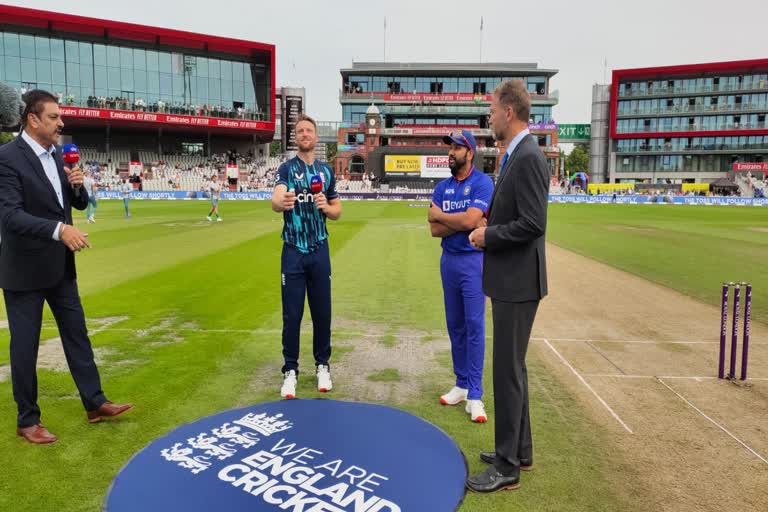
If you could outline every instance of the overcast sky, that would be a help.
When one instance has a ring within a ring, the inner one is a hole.
[[[2,0],[8,4],[271,43],[277,47],[277,85],[300,85],[306,87],[308,113],[320,120],[341,120],[338,92],[341,85],[339,68],[350,67],[353,61],[382,61],[384,57],[384,16],[387,20],[386,61],[419,62],[476,62],[480,60],[480,17],[484,19],[482,38],[482,62],[536,62],[541,67],[559,70],[551,85],[560,92],[560,101],[553,114],[558,123],[586,123],[590,122],[591,86],[603,82],[605,59],[609,82],[611,69],[763,58],[768,57],[768,2],[761,0],[696,1],[688,0],[647,0],[632,2],[586,0],[508,1],[492,0],[471,1],[359,0],[281,0],[268,2],[233,0],[198,1],[122,0],[24,1]]]

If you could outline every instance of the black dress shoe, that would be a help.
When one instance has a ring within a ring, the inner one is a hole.
[[[485,463],[493,465],[495,463],[495,459],[496,455],[495,452],[480,452],[480,459]],[[533,464],[532,459],[524,459],[520,458],[520,469],[523,471],[533,471]]]
[[[491,493],[503,490],[509,490],[516,489],[520,487],[519,471],[512,475],[507,476],[498,472],[494,466],[490,466],[486,471],[468,478],[466,482],[467,488],[474,492],[483,493]]]

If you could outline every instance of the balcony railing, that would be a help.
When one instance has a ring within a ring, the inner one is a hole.
[[[736,85],[732,86],[728,85],[693,87],[677,87],[671,88],[667,87],[655,88],[651,90],[641,91],[627,91],[619,92],[618,98],[657,97],[673,95],[714,93],[719,94],[733,92],[764,91],[768,91],[768,82],[764,81],[760,81],[756,83]]]
[[[229,107],[214,105],[197,105],[158,101],[152,102],[147,102],[141,99],[132,100],[124,98],[91,97],[87,99],[79,99],[72,96],[62,96],[59,105],[67,107],[81,107],[138,112],[156,113],[240,120],[265,121],[270,121],[266,112],[262,111],[254,111],[250,109]]]
[[[739,105],[735,104],[711,105],[686,105],[667,108],[660,108],[632,109],[629,111],[617,111],[617,118],[628,118],[649,115],[655,116],[666,115],[682,115],[694,113],[701,113],[705,114],[716,113],[723,113],[764,112],[768,113],[768,103],[760,103],[756,104],[743,104]]]
[[[722,152],[731,153],[735,151],[744,151],[751,152],[768,151],[768,144],[755,144],[751,145],[729,144],[697,144],[688,146],[673,145],[667,146],[642,146],[633,148],[617,147],[616,152],[624,154],[632,153],[653,154],[684,153],[709,152]]]
[[[490,97],[493,92],[479,93],[466,92],[450,93],[437,93],[406,91],[393,92],[387,91],[379,91],[353,92],[342,89],[338,91],[340,101],[351,101],[358,100],[361,102],[373,102],[380,103],[384,101],[391,101],[398,102],[409,101],[419,102],[417,101],[444,103],[448,102],[463,103],[478,103],[486,105],[490,104]],[[539,94],[531,93],[531,98],[534,103],[546,101],[557,101],[559,98],[559,91],[555,90],[550,92],[550,94]],[[385,97],[392,95],[406,97],[413,97],[413,100],[385,100]],[[450,99],[451,95],[456,99]]]
[[[623,129],[617,126],[617,134],[651,133],[680,132],[711,131],[740,130],[751,130],[764,129],[768,128],[768,123],[762,122],[760,123],[732,123],[712,125],[704,125],[696,124],[692,125],[674,126],[639,127],[632,130],[628,129]]]

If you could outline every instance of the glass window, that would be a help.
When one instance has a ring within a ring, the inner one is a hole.
[[[93,54],[92,43],[80,42],[79,47],[80,63],[85,64],[93,64]]]
[[[241,82],[245,79],[243,78],[244,72],[244,63],[240,62],[234,62],[232,65],[232,76],[234,81],[239,81]]]
[[[227,104],[232,102],[232,80],[221,80],[221,100]]]
[[[146,65],[148,71],[159,71],[159,56],[157,52],[153,51],[146,51]]]
[[[196,79],[197,85],[196,89],[198,97],[200,97],[203,103],[208,103],[208,79],[200,77]]]
[[[35,58],[45,60],[50,60],[50,44],[48,38],[44,37],[36,36],[35,39]]]
[[[133,72],[134,78],[134,91],[143,93],[147,91],[147,76],[146,71],[138,70]]]
[[[19,35],[20,47],[20,53],[21,57],[31,58],[35,58],[35,50],[34,37],[27,35]]]
[[[20,54],[20,45],[19,38],[18,34],[12,33],[4,33],[3,40],[5,55],[8,56],[18,57]]]
[[[24,82],[37,82],[36,75],[36,69],[35,60],[30,58],[21,58],[21,80]]]
[[[245,97],[247,102],[255,102],[255,88],[252,82],[246,81],[245,84]]]
[[[173,95],[175,96],[175,100],[180,101],[184,98],[185,87],[184,82],[184,78],[180,75],[173,75]]]
[[[50,64],[52,83],[63,87],[67,82],[66,79],[65,65],[64,62],[56,61],[51,61]]]
[[[159,73],[159,91],[160,95],[164,97],[172,95],[173,91],[172,75],[169,73]]]
[[[65,60],[64,41],[60,39],[50,39],[50,50],[51,60],[63,62]]]
[[[232,63],[229,61],[221,61],[221,80],[232,80]]]
[[[220,87],[221,89],[221,82],[219,79],[211,78],[209,80],[209,98],[212,103],[219,103],[221,94]]]
[[[107,66],[120,66],[120,52],[118,47],[112,46],[106,46],[107,54]]]
[[[15,56],[10,56],[6,55],[4,58],[5,80],[9,81],[20,82],[21,80],[21,71],[20,58]]]
[[[107,66],[107,50],[105,46],[98,44],[93,44],[93,52],[94,64],[98,66]]]
[[[455,93],[459,92],[458,85],[458,79],[452,77],[443,79],[443,93]]]
[[[95,87],[99,89],[107,89],[107,68],[103,66],[95,66],[95,72],[94,76],[95,80]]]
[[[208,59],[201,57],[196,57],[196,76],[201,77],[208,78]]]
[[[121,77],[120,68],[114,67],[108,67],[107,70],[107,76],[108,80],[107,84],[109,89],[113,89],[118,90],[121,88]]]
[[[65,58],[68,63],[80,63],[79,52],[78,42],[66,40],[65,43]]]
[[[91,94],[93,90],[93,72],[94,68],[89,65],[80,65],[80,84],[83,90],[88,90],[88,93]]]
[[[158,72],[149,71],[147,74],[147,92],[155,95],[159,95],[160,89],[160,80]]]
[[[129,69],[133,68],[133,50],[130,48],[126,48],[122,47],[124,48],[120,48],[120,65],[122,68]]]
[[[243,81],[233,81],[233,87],[232,98],[234,101],[245,102],[245,85]]]
[[[133,91],[134,89],[133,69],[127,68],[121,68],[121,90],[129,91]]]
[[[371,91],[378,92],[386,91],[386,79],[383,77],[374,76],[372,80],[372,87]]]
[[[208,76],[213,79],[220,79],[221,77],[220,61],[213,59],[209,59],[208,64]]]
[[[161,52],[158,57],[159,57],[159,70],[163,73],[169,74],[172,73],[172,64],[171,53]]]
[[[134,68],[138,70],[146,70],[146,54],[145,50],[141,49],[133,49],[133,60]]]

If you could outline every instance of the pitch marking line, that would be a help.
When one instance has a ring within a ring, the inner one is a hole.
[[[547,339],[543,339],[543,341],[549,348],[573,373],[582,383],[597,399],[606,409],[622,426],[625,430],[631,434],[634,432],[629,427],[607,403],[589,384],[579,373],[557,350]]]
[[[546,338],[548,340],[554,342],[593,343],[608,343],[631,344],[647,344],[649,345],[664,344],[697,345],[702,345],[719,344],[719,341],[683,340],[662,341],[660,340],[604,340],[592,339],[570,338]],[[530,338],[535,341],[544,341],[545,338],[537,337]],[[765,345],[766,343],[757,342],[756,345]],[[750,339],[750,345],[754,344]]]
[[[768,465],[768,460],[761,455],[713,419],[707,415],[679,393],[662,380],[662,378],[657,378],[658,381],[693,409],[710,422],[740,444],[764,463]]]
[[[714,376],[676,376],[668,375],[664,376],[650,375],[638,375],[616,374],[584,374],[585,377],[596,378],[608,378],[631,379],[673,379],[684,380],[705,381],[718,379]],[[768,378],[754,377],[749,377],[748,381],[768,381]]]

